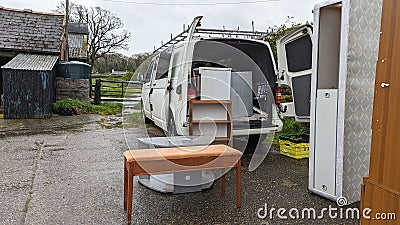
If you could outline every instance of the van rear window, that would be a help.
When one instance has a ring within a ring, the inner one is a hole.
[[[308,35],[303,37],[289,43],[285,45],[288,67],[289,72],[298,72],[311,69],[312,63],[312,44],[311,37]]]

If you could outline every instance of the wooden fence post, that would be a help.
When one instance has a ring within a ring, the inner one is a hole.
[[[122,92],[121,93],[123,99],[124,96],[124,82],[121,82]]]
[[[99,79],[96,80],[95,89],[94,104],[99,105],[101,102],[101,80]]]

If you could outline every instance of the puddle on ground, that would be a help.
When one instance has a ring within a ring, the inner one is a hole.
[[[124,102],[122,103],[123,105],[123,115],[131,114],[134,113],[141,112],[140,107],[140,103],[138,102]]]

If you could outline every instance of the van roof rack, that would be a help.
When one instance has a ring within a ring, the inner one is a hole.
[[[176,36],[174,38],[171,33],[171,38],[168,42],[164,43],[162,42],[160,47],[154,50],[153,54],[164,50],[180,42],[185,40],[188,36],[195,37],[219,37],[238,38],[251,39],[262,40],[266,38],[272,36],[273,32],[248,31],[236,29],[238,30],[215,29],[199,28],[201,17],[196,17],[193,22],[192,25],[187,28],[184,27],[184,31]],[[195,25],[194,29],[191,27]]]

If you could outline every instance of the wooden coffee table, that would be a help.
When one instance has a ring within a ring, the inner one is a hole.
[[[166,148],[151,149],[131,150],[123,153],[124,157],[124,208],[127,212],[127,220],[129,224],[131,223],[133,190],[133,184],[134,176],[171,173],[176,172],[183,172],[199,170],[210,170],[219,169],[236,168],[236,205],[239,209],[241,206],[241,160],[242,152],[225,145],[210,145],[208,146],[194,146],[188,147]],[[223,174],[221,182],[221,193],[225,194],[225,175]]]

